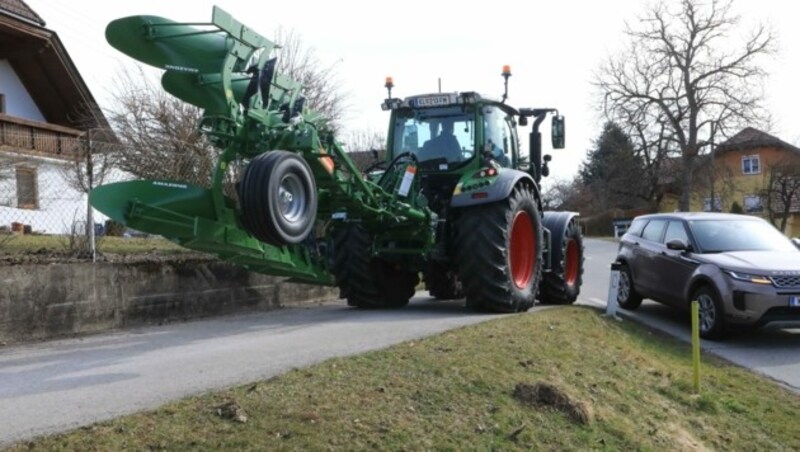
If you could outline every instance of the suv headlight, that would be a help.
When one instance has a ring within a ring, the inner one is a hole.
[[[723,271],[731,277],[736,280],[748,282],[758,284],[770,285],[773,283],[767,276],[751,274],[728,270]]]

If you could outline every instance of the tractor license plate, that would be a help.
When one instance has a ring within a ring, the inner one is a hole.
[[[429,96],[416,98],[413,103],[415,107],[432,107],[446,105],[450,104],[450,98],[446,95],[437,95],[433,96]]]
[[[800,308],[800,296],[790,296],[789,299],[789,307],[796,308]]]

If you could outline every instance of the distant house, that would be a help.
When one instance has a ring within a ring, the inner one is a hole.
[[[735,202],[745,213],[765,217],[769,217],[768,206],[772,205],[774,211],[782,211],[783,204],[773,195],[771,204],[767,198],[770,180],[779,169],[793,167],[795,171],[800,170],[800,149],[774,136],[751,127],[747,127],[714,149],[713,158],[701,155],[698,170],[695,175],[695,193],[692,200],[691,210],[704,211],[721,211],[730,212]],[[785,233],[790,236],[800,236],[800,199],[794,198],[788,209],[787,227]],[[677,196],[672,196],[662,204],[661,211],[673,211],[677,206]]]
[[[84,217],[86,209],[86,195],[69,184],[69,168],[83,153],[85,139],[88,131],[109,130],[108,125],[96,102],[56,33],[44,27],[46,23],[23,0],[0,0],[0,228],[10,228],[12,224],[29,226],[32,230],[53,233],[68,232],[72,218]]]

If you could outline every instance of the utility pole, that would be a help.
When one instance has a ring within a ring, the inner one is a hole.
[[[713,120],[710,124],[711,131],[710,134],[710,163],[711,185],[710,184],[711,192],[710,209],[713,213],[717,211],[716,203],[715,188],[715,164],[714,160],[715,156],[715,152],[714,141],[716,129],[716,124]]]
[[[96,243],[94,222],[93,215],[93,208],[88,201],[88,197],[93,187],[93,171],[92,144],[91,135],[92,129],[88,129],[87,134],[86,166],[87,178],[87,234],[89,241],[89,250],[93,263],[96,262]]]

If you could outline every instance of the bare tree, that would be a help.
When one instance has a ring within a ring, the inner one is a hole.
[[[769,170],[768,180],[762,194],[762,199],[766,199],[766,209],[770,222],[776,227],[785,232],[789,216],[794,212],[800,212],[800,160],[787,158],[773,164]]]
[[[567,210],[578,211],[583,214],[596,213],[591,208],[592,204],[592,193],[582,183],[578,177],[571,180],[557,179],[551,182],[543,192],[542,199],[544,210]]]
[[[712,211],[731,211],[734,205],[723,204],[724,200],[731,200],[737,189],[737,174],[729,166],[721,165],[714,161],[712,155],[702,155],[696,166],[696,173],[705,175],[707,177],[701,177],[696,181],[695,190],[701,197],[709,200],[709,209]]]
[[[385,150],[387,142],[386,134],[378,131],[367,129],[361,129],[350,132],[344,139],[344,145],[348,152],[364,152],[376,150],[381,151]]]
[[[177,180],[203,185],[209,182],[215,158],[218,152],[197,129],[202,113],[198,108],[171,96],[147,76],[141,68],[136,71],[125,70],[119,73],[113,86],[114,106],[106,115],[122,144],[117,161],[117,167],[138,177],[152,179]]]
[[[327,65],[323,65],[317,56],[314,48],[305,44],[301,36],[293,29],[287,30],[279,27],[275,35],[275,40],[281,47],[277,54],[277,72],[288,76],[302,84],[303,88],[303,94],[310,108],[320,113],[327,120],[328,126],[337,131],[341,126],[340,122],[347,108],[347,94],[341,90],[341,82],[337,79],[336,70],[337,62]]]
[[[612,57],[602,65],[596,77],[595,84],[600,94],[600,107],[611,117],[629,116],[640,121],[645,118],[659,118],[656,123],[664,126],[661,137],[669,142],[665,149],[675,148],[681,157],[682,165],[680,210],[688,210],[693,186],[694,165],[697,156],[709,144],[712,125],[724,137],[744,126],[767,122],[769,115],[762,109],[763,92],[761,85],[766,74],[757,63],[760,57],[775,52],[773,32],[763,24],[757,25],[742,43],[732,43],[728,37],[735,36],[740,24],[740,18],[732,13],[730,0],[681,0],[676,7],[663,1],[650,8],[635,26],[628,24],[625,32],[629,41],[627,53]]]
[[[118,74],[112,89],[113,107],[106,114],[121,143],[116,162],[116,167],[141,178],[175,180],[208,186],[215,161],[220,153],[197,128],[203,113],[199,108],[173,97],[162,89],[142,68],[137,70],[124,70]],[[328,126],[335,128],[345,111],[345,98],[335,77],[335,65],[326,67],[321,65],[312,48],[306,47],[299,35],[293,32],[279,31],[276,41],[283,47],[277,53],[278,61],[277,72],[290,77],[302,83],[307,106],[322,114],[328,121]]]

